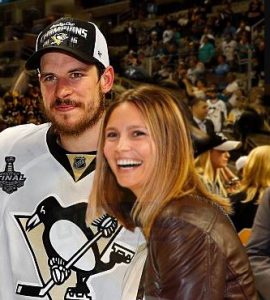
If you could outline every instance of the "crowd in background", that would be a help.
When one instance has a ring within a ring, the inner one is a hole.
[[[238,148],[218,148],[224,141],[209,148],[196,158],[196,163],[200,162],[198,169],[202,176],[207,176],[206,181],[218,185],[210,188],[215,192],[219,190],[221,196],[230,198],[234,206],[235,214],[232,218],[238,232],[245,228],[251,228],[258,206],[265,191],[270,186],[269,167],[269,146],[257,146],[249,154],[244,147],[245,139],[249,133],[270,133],[270,106],[264,91],[264,53],[265,49],[264,32],[264,22],[260,23],[264,17],[262,0],[249,0],[248,9],[240,13],[234,12],[232,0],[224,0],[221,7],[214,13],[212,7],[213,2],[207,1],[195,1],[189,9],[173,14],[157,16],[158,7],[154,1],[133,2],[133,18],[125,23],[126,50],[124,56],[118,60],[117,75],[127,78],[138,84],[145,81],[173,89],[178,94],[180,101],[185,102],[198,128],[212,135],[224,134],[239,141]],[[25,93],[13,92],[0,89],[0,131],[8,127],[28,123],[40,124],[46,121],[41,108],[41,94],[37,81],[30,82]],[[223,151],[226,162],[223,166],[216,167],[223,170],[220,174],[214,170],[212,154],[216,151]],[[236,166],[230,170],[232,164],[228,164],[231,155]],[[237,150],[236,156],[232,153]]]
[[[243,142],[249,133],[270,131],[269,106],[264,95],[264,52],[265,48],[264,33],[264,5],[262,0],[248,0],[245,11],[234,10],[235,4],[232,0],[225,0],[218,5],[214,0],[200,1],[194,1],[187,9],[167,14],[158,13],[158,6],[155,1],[147,1],[131,2],[132,16],[122,24],[126,43],[124,55],[112,59],[117,75],[131,80],[135,85],[144,82],[154,83],[175,90],[180,100],[185,102],[190,109],[195,98],[206,102],[207,110],[205,117],[213,122],[215,133],[228,132]],[[45,122],[40,106],[41,98],[38,82],[29,80],[28,87],[25,92],[0,90],[0,112],[1,128],[27,123],[39,124]],[[29,22],[40,17],[40,12],[33,10]],[[37,27],[25,26],[19,29],[34,32]],[[40,26],[46,27],[47,23],[53,21],[54,17],[49,17]],[[22,38],[14,29],[12,38]]]

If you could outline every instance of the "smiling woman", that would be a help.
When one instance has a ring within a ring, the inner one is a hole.
[[[142,115],[138,109],[134,104],[126,102],[124,103],[113,111],[109,122],[105,132],[105,137],[104,154],[108,162],[120,185],[130,189],[138,198],[142,193],[145,185],[152,172],[155,159],[155,147],[149,131]]]
[[[248,258],[227,214],[230,209],[229,202],[208,192],[195,170],[193,159],[193,153],[189,130],[184,111],[173,95],[164,89],[149,85],[143,85],[123,93],[107,110],[100,133],[96,171],[92,190],[87,215],[88,222],[106,212],[118,218],[125,227],[132,230],[137,226],[141,227],[148,241],[148,254],[144,269],[144,275],[141,280],[145,300],[176,299],[257,299]],[[133,267],[137,275],[139,267],[135,260]],[[134,273],[130,285],[134,282]]]

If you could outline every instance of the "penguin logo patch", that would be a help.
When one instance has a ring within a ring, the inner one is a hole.
[[[58,45],[58,46],[64,42],[62,41],[66,41],[64,40],[68,39],[68,35],[64,33],[59,33],[61,34],[57,34],[51,37],[52,40],[51,45]]]
[[[116,219],[108,215],[104,215],[96,220],[89,226],[85,224],[85,215],[87,203],[81,202],[64,208],[55,197],[50,196],[39,203],[39,204],[30,216],[14,216],[26,240],[36,265],[37,273],[37,282],[30,282],[22,279],[17,283],[16,290],[16,295],[21,295],[23,300],[25,296],[36,298],[37,297],[41,298],[46,296],[50,299],[77,300],[99,300],[96,294],[102,290],[102,285],[98,288],[92,285],[92,279],[100,276],[104,273],[115,278],[118,270],[116,266],[130,263],[135,253],[118,239],[121,234],[122,228],[118,223]]]
[[[16,191],[21,187],[23,186],[26,179],[22,173],[14,170],[14,167],[15,157],[11,156],[6,156],[8,157],[5,157],[6,164],[5,171],[1,172],[0,173],[0,188],[5,192],[9,194],[11,194]]]

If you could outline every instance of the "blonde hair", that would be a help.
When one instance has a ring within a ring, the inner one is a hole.
[[[114,216],[127,228],[132,229],[138,224],[142,227],[146,237],[149,237],[150,231],[153,223],[155,219],[166,205],[175,198],[179,199],[185,195],[198,194],[208,198],[222,205],[227,211],[230,205],[225,201],[209,193],[201,181],[195,170],[193,157],[193,153],[189,129],[185,116],[185,111],[180,105],[175,97],[168,90],[155,86],[147,85],[143,85],[125,92],[107,110],[101,129],[98,150],[96,171],[87,212],[87,222],[91,221],[97,217],[105,211]],[[136,200],[134,194],[129,190],[120,186],[108,164],[103,152],[105,141],[105,131],[111,115],[114,110],[123,103],[130,103],[136,106],[142,115],[157,149],[155,158],[154,167],[151,175],[144,186],[143,193]]]
[[[247,196],[243,203],[250,202],[258,193],[257,203],[259,203],[262,196],[266,188],[270,186],[270,145],[262,145],[264,146],[259,146],[253,149],[249,154],[246,162],[243,169],[243,174],[241,182],[241,186],[240,191],[246,192]]]
[[[215,185],[219,185],[218,186],[220,190],[220,196],[225,197],[227,197],[227,192],[222,179],[221,168],[215,169],[214,168],[211,161],[211,150],[209,150],[204,152],[197,157],[195,161],[195,166],[197,171],[201,177],[201,179],[207,187],[208,187],[209,191],[213,191]]]

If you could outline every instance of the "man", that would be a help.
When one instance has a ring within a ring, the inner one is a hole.
[[[223,131],[222,130],[225,124],[225,120],[227,119],[227,110],[225,102],[218,98],[216,85],[214,83],[209,86],[207,93],[208,114],[208,118],[213,122],[215,132],[219,133]]]
[[[205,99],[200,98],[196,98],[194,97],[190,102],[190,108],[192,113],[193,119],[193,125],[201,130],[211,136],[215,133],[214,130],[214,126],[213,122],[209,119],[207,118],[208,112],[208,105]]]
[[[115,219],[106,214],[91,224],[85,224],[85,213],[93,176],[99,128],[104,110],[105,95],[113,87],[114,71],[110,65],[106,40],[95,24],[69,18],[63,18],[54,22],[40,33],[36,42],[36,50],[26,63],[26,69],[31,70],[37,69],[43,100],[43,109],[50,122],[38,126],[30,124],[7,129],[0,134],[0,196],[0,299],[16,300],[29,299],[87,299],[96,300],[121,299],[123,279],[136,252],[144,241],[139,231],[131,232],[124,230]]]

